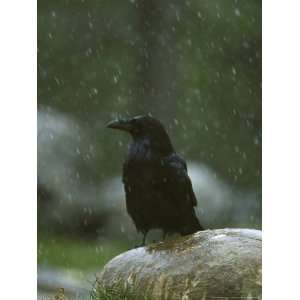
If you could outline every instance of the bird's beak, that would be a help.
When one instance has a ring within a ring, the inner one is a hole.
[[[106,126],[108,128],[117,129],[130,132],[132,128],[132,127],[131,123],[127,120],[121,119],[116,119],[118,120],[114,120],[107,123]]]

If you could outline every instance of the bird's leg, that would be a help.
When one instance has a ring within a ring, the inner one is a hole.
[[[168,234],[167,231],[163,231],[163,240],[165,240]]]
[[[146,240],[146,238],[148,231],[144,231],[143,234],[143,238],[141,246],[145,246]]]
[[[137,245],[133,248],[137,248],[145,246],[146,240],[146,238],[148,231],[144,231],[142,232],[143,236],[142,243],[139,245]]]

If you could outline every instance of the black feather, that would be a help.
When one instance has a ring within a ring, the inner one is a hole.
[[[133,141],[129,148],[128,155],[123,167],[123,179],[126,195],[126,205],[128,214],[130,215],[138,231],[144,233],[144,239],[149,230],[154,229],[162,229],[165,234],[177,232],[183,235],[190,234],[203,229],[198,220],[195,213],[194,208],[197,204],[197,200],[193,191],[192,184],[187,172],[187,167],[185,161],[174,150],[168,135],[161,123],[152,117],[148,116],[142,116],[127,120],[118,120],[110,123],[108,127],[115,128],[127,131],[132,135]]]

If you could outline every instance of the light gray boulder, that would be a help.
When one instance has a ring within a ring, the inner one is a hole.
[[[200,300],[211,299],[261,299],[261,231],[252,229],[219,229],[199,232],[191,235],[153,244],[128,251],[116,257],[106,264],[104,268],[98,276],[96,289],[101,293],[110,293],[122,295],[130,295],[130,299]]]

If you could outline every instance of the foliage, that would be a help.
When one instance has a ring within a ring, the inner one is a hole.
[[[120,287],[115,286],[114,288],[106,288],[102,287],[100,282],[96,279],[94,286],[90,293],[90,300],[132,300],[137,299],[137,297],[129,288],[125,289]],[[149,296],[145,295],[144,296],[143,298],[139,297],[138,299],[143,300],[152,300]]]
[[[38,105],[48,106],[76,118],[84,123],[93,138],[92,142],[97,154],[94,158],[95,166],[102,166],[101,173],[93,171],[95,181],[118,172],[121,160],[119,147],[123,148],[127,137],[112,135],[104,129],[105,122],[118,114],[139,114],[151,111],[167,125],[176,148],[188,158],[207,163],[234,185],[258,189],[261,185],[261,7],[261,1],[219,0],[189,1],[170,0],[166,1],[149,0],[133,1],[57,1],[38,0]]]
[[[38,264],[43,265],[49,265],[58,267],[62,267],[81,270],[84,271],[99,269],[108,261],[113,257],[122,252],[128,250],[128,246],[124,243],[116,241],[107,241],[103,243],[95,241],[72,239],[64,237],[58,237],[43,235],[38,239]]]

